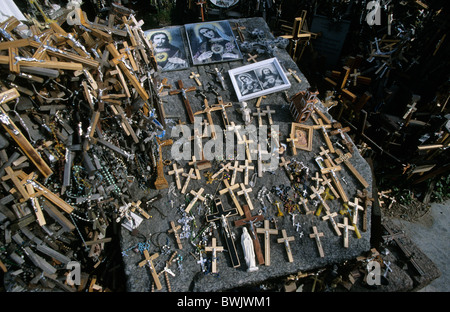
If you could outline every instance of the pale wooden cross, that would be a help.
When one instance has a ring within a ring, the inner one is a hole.
[[[216,238],[213,237],[211,246],[209,246],[205,247],[205,251],[208,252],[212,252],[212,273],[217,273],[217,252],[223,252],[223,250],[224,250],[222,246],[216,246]]]
[[[136,201],[138,202],[132,202],[130,208],[131,211],[133,212],[137,209],[141,215],[145,217],[146,219],[150,219],[152,217],[141,207],[139,206],[142,204],[141,200]]]
[[[320,182],[324,181],[323,180],[323,179],[319,177],[319,172],[315,172],[315,176],[310,178],[312,179],[312,180],[316,182],[315,188],[316,187],[318,189],[320,185]]]
[[[291,132],[289,137],[285,140],[290,144],[292,151],[292,153],[294,156],[297,155],[296,147],[295,146],[295,141],[298,139],[294,136],[296,135],[292,132]]]
[[[243,215],[243,212],[241,207],[233,191],[234,190],[238,188],[239,188],[239,184],[230,185],[227,179],[224,179],[222,180],[226,187],[218,192],[222,195],[228,192],[230,195],[232,199],[234,204],[236,207],[238,211],[241,216]]]
[[[193,114],[195,115],[193,116],[201,114],[206,114],[207,119],[210,126],[211,136],[214,140],[216,138],[216,134],[214,124],[212,118],[211,112],[221,110],[222,108],[218,106],[214,107],[210,107],[206,98],[205,96],[203,99],[204,105],[204,109]]]
[[[254,207],[250,198],[249,194],[252,190],[252,188],[248,188],[246,189],[244,184],[242,183],[240,183],[241,190],[237,192],[237,195],[240,196],[240,195],[244,195],[246,201],[251,211],[252,209],[253,211]]]
[[[309,210],[309,208],[307,204],[308,202],[307,198],[305,198],[301,196],[300,195],[300,199],[299,199],[301,204],[305,210],[305,214],[307,215],[309,214],[313,214],[314,212]]]
[[[245,134],[242,139],[243,140],[236,142],[239,144],[245,144],[245,149],[247,158],[251,163],[252,159],[251,154],[249,147],[249,144],[253,143],[254,141],[249,139],[248,141]]]
[[[359,206],[359,201],[357,197],[355,197],[353,202],[349,201],[348,204],[350,206],[353,208],[352,221],[352,223],[356,225],[358,220],[358,212],[359,210],[364,211],[364,206],[363,208],[360,204]]]
[[[362,75],[361,74],[355,67],[354,72],[353,74],[349,74],[351,75],[349,76],[353,78],[353,86],[356,86],[357,84],[357,80],[358,76]]]
[[[192,162],[191,160],[188,164],[193,166],[194,168],[195,173],[196,177],[197,180],[201,180],[200,170],[199,169],[197,163],[198,162],[195,156],[192,156]]]
[[[257,145],[257,150],[252,150],[252,154],[253,153],[257,152],[258,158],[257,156],[258,168],[258,177],[262,177],[263,173],[263,169],[262,156],[263,154],[268,155],[269,153],[267,150],[263,151],[261,150],[261,146],[259,142]]]
[[[347,248],[349,247],[349,230],[351,230],[355,231],[355,227],[348,224],[348,218],[346,217],[344,217],[344,223],[338,223],[337,226],[344,229],[344,237],[343,235],[344,241],[344,247]]]
[[[259,62],[255,59],[259,56],[257,55],[253,55],[249,53],[248,54],[249,58],[247,58],[248,63],[249,62],[252,61],[252,62],[256,63]]]
[[[340,197],[339,193],[338,193],[331,183],[333,181],[327,177],[323,174],[322,175],[322,181],[321,185],[325,187],[325,185],[331,190],[333,194],[336,199],[339,199]]]
[[[175,175],[176,184],[178,189],[180,189],[182,188],[180,178],[180,173],[183,173],[184,171],[184,169],[182,168],[177,169],[177,164],[175,163],[173,163],[173,170],[169,171],[168,174],[171,175]]]
[[[151,256],[150,257],[149,253],[147,249],[144,249],[143,254],[144,252],[145,259],[139,263],[139,267],[142,267],[147,264],[149,266],[151,274],[153,278],[155,284],[158,290],[162,290],[162,286],[157,273],[156,272],[155,268],[152,261],[159,257],[159,255],[160,254],[156,253]]]
[[[342,170],[341,169],[340,165],[334,166],[331,165],[328,159],[325,159],[324,162],[326,166],[325,168],[321,169],[322,174],[329,173],[331,173],[331,178],[333,181],[340,195],[342,200],[344,203],[348,202],[348,198],[336,174],[336,171]]]
[[[229,172],[230,169],[231,171],[231,163],[228,163],[224,165],[222,162],[220,165],[223,168],[221,168],[214,174],[213,174],[211,178],[214,179],[220,174],[224,171]]]
[[[189,120],[193,125],[194,122],[194,116],[189,100],[187,96],[187,92],[195,91],[197,87],[193,86],[188,88],[184,88],[184,84],[183,84],[182,80],[178,80],[178,83],[179,89],[175,90],[169,91],[169,95],[180,94],[182,95],[182,99],[188,114]]]
[[[235,183],[236,178],[238,170],[239,172],[243,172],[244,168],[243,170],[239,165],[239,161],[236,160],[234,163],[234,167],[233,165],[231,168],[233,171],[231,179],[231,185],[234,185]]]
[[[185,212],[188,213],[190,213],[189,212],[198,200],[202,201],[202,203],[205,199],[206,198],[200,195],[204,192],[204,189],[202,188],[200,188],[198,192],[196,192],[193,190],[190,191],[190,194],[194,195],[194,197],[189,204],[185,209]]]
[[[350,153],[354,152],[353,151],[353,146],[351,142],[346,138],[345,133],[350,131],[351,130],[350,127],[342,127],[342,125],[338,122],[334,122],[332,125],[334,129],[335,130],[330,131],[330,135],[340,135],[342,140],[342,143],[345,144]]]
[[[273,234],[278,234],[278,230],[274,229],[270,229],[270,225],[269,220],[264,220],[264,228],[257,228],[256,231],[259,234],[264,234],[264,238],[265,258],[265,264],[266,266],[270,266],[270,235]]]
[[[283,243],[285,247],[288,257],[288,261],[291,262],[293,262],[293,257],[289,242],[292,241],[294,241],[296,239],[292,236],[288,237],[285,229],[283,229],[281,230],[282,234],[282,238],[278,238],[277,241],[279,243]]]
[[[292,174],[287,165],[290,164],[290,161],[284,159],[284,157],[281,157],[280,167],[283,166],[288,176],[291,181],[295,179],[294,178]]]
[[[257,112],[252,114],[253,116],[257,116],[258,118],[258,126],[261,127],[263,126],[262,120],[262,116],[265,116],[265,114],[261,112],[261,110],[258,106],[257,111]]]
[[[292,77],[294,77],[295,80],[299,83],[301,83],[302,82],[300,78],[296,73],[297,72],[291,69],[288,69],[289,72]]]
[[[269,125],[273,125],[272,114],[276,112],[275,110],[271,110],[269,105],[266,105],[266,110],[263,110],[262,112],[266,117],[267,115]]]
[[[242,142],[242,138],[239,132],[239,130],[243,127],[240,125],[234,125],[236,124],[232,121],[226,128],[227,128],[227,131],[234,131],[235,135],[236,135],[238,144],[241,144],[238,142]]]
[[[170,234],[173,233],[174,235],[179,249],[183,249],[183,248],[178,231],[181,227],[181,225],[175,226],[174,220],[170,222],[171,229],[168,230],[169,235]]]
[[[181,192],[183,195],[186,191],[189,183],[191,179],[196,179],[196,175],[194,173],[194,168],[190,168],[190,169],[189,173],[182,173],[182,176],[188,178],[185,181],[185,182],[181,191]]]
[[[192,79],[194,79],[198,86],[202,86],[202,84],[200,80],[198,78],[201,76],[197,73],[191,72],[191,75],[189,77]]]
[[[317,248],[318,248],[320,257],[324,258],[324,253],[322,245],[320,239],[320,237],[322,237],[325,235],[321,232],[319,233],[316,226],[313,226],[313,232],[314,233],[310,234],[310,238],[314,238],[316,242]]]
[[[324,138],[325,141],[328,148],[331,153],[335,153],[335,151],[332,143],[328,134],[327,129],[333,127],[330,125],[325,125],[322,120],[321,118],[314,118],[314,116],[315,115],[311,115],[313,118],[313,120],[318,124],[313,126],[311,126],[315,129],[320,129]]]
[[[339,228],[336,223],[334,219],[337,215],[337,213],[336,212],[330,213],[330,211],[328,210],[326,210],[326,215],[322,217],[322,220],[329,220],[332,225],[333,228],[338,236],[341,236],[342,234],[339,229]]]
[[[324,149],[324,147],[322,146],[320,146],[320,150],[321,150],[319,153],[320,156],[325,156],[330,162],[334,167],[335,164],[333,160],[330,155],[329,156],[330,150],[328,149]]]
[[[246,158],[244,166],[240,165],[241,170],[242,168],[244,172],[244,185],[248,185],[249,183],[249,170],[254,170],[254,166],[250,166],[249,164],[249,160],[247,159]]]
[[[323,187],[321,187],[318,189],[317,190],[314,186],[310,186],[310,187],[313,192],[314,193],[310,195],[310,199],[312,199],[317,198],[325,208],[326,210],[330,211],[330,208],[326,202],[321,196],[322,194],[325,190]]]
[[[225,127],[229,125],[231,125],[230,124],[226,110],[226,108],[231,107],[234,105],[230,102],[229,102],[225,104],[222,97],[221,96],[217,96],[217,98],[218,104],[213,104],[212,107],[218,107],[221,109],[221,113],[223,121]]]
[[[340,149],[336,149],[336,153],[340,156],[334,161],[338,164],[344,163],[346,166],[350,171],[357,179],[363,186],[364,188],[368,188],[369,184],[364,178],[350,162],[349,160],[352,156],[353,155],[349,152],[344,154]]]

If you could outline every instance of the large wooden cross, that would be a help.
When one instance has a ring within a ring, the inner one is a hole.
[[[171,229],[168,230],[169,235],[170,234],[173,233],[174,235],[179,249],[183,249],[183,248],[178,231],[181,227],[181,225],[175,226],[174,220],[170,222]]]
[[[254,225],[254,223],[263,221],[264,217],[261,215],[252,216],[248,205],[243,205],[244,212],[245,216],[245,218],[238,220],[235,221],[234,224],[237,227],[242,226],[249,225],[249,232],[251,235],[252,239],[257,260],[260,265],[264,265],[264,257],[262,253],[260,244],[259,240],[257,236],[256,229]]]
[[[212,107],[210,107],[206,98],[205,96],[203,99],[204,105],[204,109],[200,111],[197,111],[194,115],[202,114],[206,114],[207,119],[210,127],[211,136],[212,140],[216,138],[216,134],[214,124],[212,118],[211,112],[213,111],[222,110],[222,108],[218,106]]]
[[[334,160],[338,164],[344,163],[346,166],[350,171],[357,179],[363,186],[364,188],[368,188],[369,184],[350,162],[349,160],[352,156],[353,155],[349,152],[344,154],[340,149],[336,149],[336,153],[340,156]]]
[[[327,125],[323,123],[322,119],[320,118],[317,119],[313,118],[313,120],[315,120],[317,124],[318,125],[311,126],[315,129],[317,129],[321,130],[323,137],[328,148],[331,153],[334,153],[335,151],[332,143],[328,134],[328,133],[327,129],[332,127],[331,125]]]
[[[184,169],[182,168],[177,169],[177,165],[175,162],[173,165],[173,170],[169,171],[168,174],[171,175],[175,175],[176,184],[178,189],[182,189],[180,177],[180,173],[183,173],[184,171]]]
[[[194,197],[186,208],[185,211],[186,213],[190,213],[189,212],[198,200],[202,201],[202,203],[205,199],[206,198],[200,195],[204,192],[204,189],[202,188],[200,188],[198,192],[196,192],[193,190],[190,191],[191,194],[195,196]]]
[[[216,243],[216,238],[213,237],[211,246],[209,246],[205,247],[205,251],[208,252],[212,252],[212,265],[211,272],[213,273],[217,273],[217,252],[223,252],[223,247],[221,246],[217,246]]]
[[[318,248],[320,257],[324,258],[324,253],[322,245],[320,239],[320,237],[322,237],[325,235],[321,232],[319,233],[316,226],[313,226],[313,232],[314,233],[310,234],[310,238],[314,238],[316,242],[317,248]]]
[[[270,235],[273,234],[278,234],[278,230],[274,229],[270,229],[270,227],[269,220],[264,220],[264,228],[257,228],[256,231],[259,234],[264,234],[264,238],[265,258],[265,264],[266,266],[270,266]]]
[[[243,169],[244,173],[244,185],[248,185],[249,183],[249,170],[254,170],[254,166],[250,166],[249,164],[249,160],[247,159],[246,158],[245,163],[243,166],[241,164],[240,168]]]
[[[151,256],[150,257],[149,253],[147,249],[144,249],[143,254],[144,252],[145,259],[139,263],[139,267],[142,267],[146,265],[146,264],[149,266],[151,274],[153,278],[155,284],[158,290],[162,290],[162,286],[157,273],[156,272],[155,268],[152,261],[159,257],[159,255],[160,254],[156,253]]]
[[[341,168],[339,165],[335,166],[331,165],[328,159],[325,159],[324,162],[326,166],[320,171],[324,174],[329,173],[331,174],[331,178],[333,181],[340,195],[343,202],[346,203],[348,202],[348,198],[336,174],[337,171],[341,170]]]
[[[220,225],[223,236],[225,240],[230,257],[231,261],[233,267],[239,267],[240,265],[239,257],[238,257],[231,231],[227,218],[231,216],[237,215],[238,211],[234,208],[227,210],[225,210],[220,199],[215,199],[215,205],[217,212],[205,216],[208,223],[211,222],[220,221]]]
[[[197,87],[193,86],[188,88],[184,88],[184,84],[183,84],[182,80],[178,80],[178,83],[179,89],[170,91],[169,92],[170,95],[178,94],[182,94],[182,99],[187,111],[189,119],[192,124],[194,123],[194,116],[189,100],[187,96],[187,92],[195,91]]]
[[[239,188],[239,184],[230,185],[227,179],[224,179],[222,180],[226,187],[218,192],[222,195],[228,192],[229,193],[236,208],[241,216],[243,215],[243,212],[241,207],[233,191],[234,190],[238,188]]]
[[[292,236],[288,237],[285,229],[283,229],[281,230],[282,234],[282,238],[278,238],[277,241],[279,243],[283,243],[285,246],[286,251],[288,256],[288,260],[289,262],[293,262],[293,257],[289,242],[292,241],[294,241],[296,239]]]

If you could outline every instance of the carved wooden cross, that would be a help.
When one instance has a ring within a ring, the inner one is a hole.
[[[158,290],[162,290],[162,286],[157,273],[156,272],[155,268],[152,261],[159,257],[159,255],[160,254],[156,253],[151,256],[150,257],[149,253],[147,249],[144,249],[143,254],[144,252],[145,259],[139,263],[139,267],[142,267],[147,264],[149,266],[151,274],[153,278],[155,284]]]
[[[194,115],[202,114],[206,114],[209,125],[210,125],[211,136],[214,140],[216,138],[216,134],[214,124],[212,118],[211,112],[214,111],[221,110],[222,108],[217,106],[215,107],[210,107],[206,98],[206,97],[203,98],[204,104],[204,109],[200,111],[197,111]]]
[[[253,55],[249,53],[246,54],[250,57],[246,59],[248,60],[246,61],[256,63],[259,62],[255,59],[259,56],[256,54],[257,55]]]
[[[243,205],[244,212],[245,216],[245,218],[238,220],[237,219],[234,223],[236,227],[242,226],[249,225],[249,232],[251,235],[252,239],[257,260],[260,265],[264,265],[264,257],[262,253],[260,244],[259,240],[257,236],[256,229],[254,225],[254,223],[259,222],[264,220],[264,217],[261,215],[252,216],[248,205]]]
[[[226,187],[218,192],[222,195],[228,192],[230,195],[232,199],[234,204],[236,207],[238,211],[241,216],[243,215],[243,212],[241,207],[233,191],[234,190],[240,187],[239,186],[238,184],[232,185],[230,185],[227,179],[224,179],[222,180]]]
[[[288,237],[285,229],[283,229],[281,230],[282,234],[282,238],[278,238],[277,241],[279,243],[283,243],[285,246],[286,251],[288,256],[288,260],[289,262],[293,262],[293,257],[289,242],[292,241],[294,241],[296,239],[292,236]]]
[[[188,164],[193,166],[194,168],[195,173],[196,177],[197,180],[201,180],[200,170],[199,169],[197,165],[197,161],[195,156],[192,156],[192,161],[188,163]]]
[[[206,214],[206,218],[207,222],[214,222],[219,220],[223,236],[225,240],[230,257],[231,261],[233,267],[240,267],[239,257],[238,257],[233,238],[227,219],[228,217],[237,215],[237,210],[234,208],[227,210],[224,209],[222,203],[220,199],[215,199],[215,205],[217,212],[207,215]]]
[[[289,179],[292,181],[294,178],[287,165],[291,162],[286,160],[283,158],[285,157],[281,157],[280,167],[284,167],[285,170],[288,175]]]
[[[182,189],[180,177],[180,173],[183,173],[184,171],[184,169],[182,168],[177,169],[177,165],[175,162],[173,165],[173,170],[169,171],[168,174],[171,175],[175,175],[176,184],[178,189]]]
[[[174,140],[170,139],[162,141],[158,138],[156,138],[157,144],[158,142],[159,157],[157,161],[157,175],[156,179],[154,183],[156,189],[164,189],[169,187],[168,183],[164,176],[164,167],[162,159],[162,147],[165,146],[172,145]]]
[[[341,150],[337,149],[336,148],[336,153],[340,156],[334,161],[338,164],[344,163],[346,166],[350,171],[357,179],[363,186],[364,188],[368,188],[369,186],[368,182],[363,177],[350,162],[349,160],[352,156],[353,155],[349,152],[344,154]]]
[[[182,94],[182,99],[188,114],[189,119],[192,124],[194,123],[194,117],[192,109],[189,100],[187,96],[187,92],[195,91],[197,87],[193,86],[188,88],[184,88],[184,84],[183,84],[182,80],[178,80],[178,83],[179,89],[170,91],[169,92],[170,95],[178,94]]]
[[[270,229],[270,225],[269,220],[264,220],[264,228],[257,228],[256,231],[259,234],[264,234],[264,238],[265,258],[265,264],[266,266],[270,266],[270,235],[273,234],[278,234],[278,230],[274,229]]]
[[[344,223],[338,223],[337,226],[344,229],[344,237],[343,235],[344,241],[344,247],[347,248],[349,247],[349,230],[351,230],[355,231],[355,227],[348,224],[348,218],[346,217],[344,217]]]
[[[330,208],[326,202],[322,197],[321,194],[325,191],[323,187],[319,188],[321,189],[317,189],[313,186],[310,186],[310,187],[313,192],[314,193],[310,195],[310,199],[312,199],[317,198],[325,208],[326,210],[330,211]]]
[[[152,217],[141,207],[139,206],[143,203],[139,200],[135,202],[132,202],[130,208],[130,209],[133,213],[136,210],[138,210],[139,213],[147,219],[149,219]]]
[[[185,182],[182,191],[181,189],[181,193],[184,194],[186,191],[189,183],[191,179],[196,179],[196,175],[194,173],[194,168],[190,168],[190,169],[189,173],[184,173],[183,171],[182,175],[187,178]]]
[[[321,232],[319,233],[316,226],[313,226],[313,232],[314,233],[310,234],[310,238],[314,238],[316,242],[317,248],[318,248],[320,257],[324,257],[324,253],[322,245],[320,239],[320,237],[322,237],[325,235]]]
[[[216,243],[216,238],[213,237],[212,240],[212,245],[210,246],[205,247],[205,251],[208,252],[212,252],[212,273],[217,273],[217,252],[223,252],[223,247],[221,246],[217,246]]]
[[[352,223],[356,225],[358,220],[358,212],[359,210],[364,211],[364,206],[363,208],[360,204],[359,206],[359,201],[357,197],[355,197],[353,202],[349,201],[348,204],[350,206],[353,208],[352,221]]]
[[[249,160],[247,159],[246,158],[245,163],[243,166],[241,164],[240,168],[243,169],[244,173],[244,185],[248,185],[249,183],[249,170],[254,170],[254,166],[250,166],[249,164]]]
[[[197,73],[191,72],[191,75],[189,77],[192,79],[194,79],[198,86],[202,86],[202,84],[200,80],[198,78],[201,76]]]
[[[195,196],[194,197],[189,204],[185,209],[185,212],[188,213],[190,213],[189,212],[198,200],[202,201],[202,203],[205,199],[206,198],[200,195],[204,192],[204,189],[202,188],[200,188],[198,192],[196,192],[193,190],[190,191],[191,194]]]
[[[292,151],[292,153],[294,156],[297,155],[296,147],[295,145],[295,141],[298,139],[294,136],[296,135],[292,132],[291,132],[289,137],[285,140],[290,144]]]
[[[344,133],[348,132],[351,130],[350,127],[345,127],[343,128],[341,124],[338,122],[336,122],[332,124],[334,130],[330,131],[330,135],[340,135],[342,140],[342,143],[345,144],[350,153],[354,152],[353,151],[353,147],[352,143],[348,140],[347,139]]]
[[[242,183],[240,183],[241,190],[236,193],[239,195],[244,195],[246,201],[250,209],[251,210],[255,209],[254,208],[252,204],[251,199],[249,195],[249,194],[252,190],[252,188],[248,188],[246,189],[244,184]]]
[[[330,213],[330,211],[326,209],[326,215],[321,218],[324,220],[329,220],[332,225],[333,228],[338,236],[341,236],[342,234],[339,229],[339,228],[336,223],[334,219],[337,215],[337,213],[336,212]]]
[[[169,235],[170,234],[173,233],[174,235],[179,249],[183,249],[183,248],[178,231],[181,227],[181,225],[175,226],[174,220],[170,222],[171,229],[168,230]]]
[[[213,104],[212,107],[218,107],[222,110],[221,111],[223,122],[225,127],[229,126],[230,124],[226,111],[226,108],[231,107],[233,106],[231,102],[226,103],[226,105],[223,101],[223,99],[221,96],[217,96],[217,98],[218,104]]]
[[[242,137],[240,135],[239,130],[243,127],[240,125],[234,125],[236,124],[232,121],[229,126],[226,127],[227,131],[234,131],[235,136],[236,134],[238,144],[241,144],[238,142],[242,142]]]
[[[366,189],[362,190],[364,191],[357,190],[357,197],[361,199],[364,203],[364,209],[363,220],[362,231],[367,231],[367,214],[368,208],[373,204],[371,203],[375,200],[369,194],[368,190]]]
[[[319,172],[315,172],[315,176],[310,178],[316,182],[315,188],[316,186],[316,189],[318,189],[320,185],[320,182],[324,181],[323,180],[323,179],[319,177]]]

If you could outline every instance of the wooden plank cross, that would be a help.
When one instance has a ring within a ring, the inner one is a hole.
[[[344,203],[348,202],[348,198],[337,176],[336,172],[342,169],[339,165],[335,166],[331,165],[328,159],[325,159],[324,162],[326,166],[322,169],[321,170],[322,174],[329,173],[331,174],[331,178],[333,181],[340,195],[342,200]]]
[[[285,229],[283,229],[281,230],[282,234],[282,238],[278,238],[277,241],[279,243],[283,243],[285,246],[286,251],[288,256],[288,260],[289,262],[293,262],[293,257],[289,242],[292,241],[294,241],[296,239],[292,236],[288,237]]]
[[[156,272],[155,268],[152,261],[159,257],[159,255],[160,254],[156,253],[151,256],[150,257],[149,253],[147,249],[144,249],[144,252],[145,260],[144,260],[139,263],[139,267],[142,267],[146,265],[146,264],[149,266],[150,270],[152,276],[157,289],[160,290],[162,289],[162,286],[157,273]]]
[[[178,231],[181,227],[181,225],[175,226],[174,220],[170,222],[171,229],[168,230],[169,235],[170,234],[173,233],[174,235],[179,249],[183,249],[183,248]]]
[[[230,195],[236,208],[241,216],[243,215],[243,212],[241,207],[233,191],[234,190],[238,188],[239,188],[239,184],[230,185],[227,179],[224,179],[222,180],[226,187],[218,192],[222,195],[228,192]]]
[[[182,189],[180,177],[180,173],[183,173],[184,171],[184,169],[182,168],[177,169],[177,165],[175,162],[173,165],[173,170],[169,171],[168,174],[171,175],[175,175],[176,184],[178,189]]]
[[[259,240],[257,236],[256,229],[254,225],[256,222],[260,222],[264,220],[264,217],[261,215],[252,216],[251,213],[250,209],[248,205],[243,205],[244,212],[245,216],[245,218],[241,219],[235,221],[234,224],[236,227],[242,226],[249,225],[249,232],[251,235],[252,239],[257,260],[260,265],[264,265],[264,257],[262,253],[260,244]]]
[[[346,138],[345,133],[350,131],[351,130],[350,127],[342,127],[342,125],[338,122],[336,122],[332,124],[334,130],[330,131],[330,135],[340,135],[342,140],[342,143],[346,146],[350,153],[354,152],[353,151],[353,146],[351,142]]]
[[[179,89],[169,91],[169,95],[180,94],[182,95],[182,99],[188,114],[189,120],[193,125],[194,123],[194,116],[189,100],[187,96],[187,92],[195,91],[197,88],[194,86],[187,88],[185,88],[183,83],[182,80],[178,80],[178,83]]]
[[[202,201],[202,203],[205,199],[206,198],[200,195],[204,192],[204,189],[202,188],[200,188],[198,192],[196,192],[193,190],[190,191],[191,194],[195,196],[194,197],[189,204],[185,209],[185,212],[188,213],[190,213],[189,212],[198,200]]]
[[[212,265],[211,272],[213,273],[217,273],[217,252],[223,252],[223,247],[221,246],[217,246],[216,243],[216,238],[213,237],[211,246],[209,246],[205,247],[205,251],[208,252],[212,252]]]
[[[365,189],[361,191],[359,190],[357,190],[357,197],[361,199],[363,201],[364,205],[364,211],[363,218],[362,231],[366,232],[367,230],[367,216],[368,208],[373,204],[371,203],[375,200],[369,195],[369,191],[366,189]]]
[[[265,258],[265,264],[266,266],[270,266],[270,235],[273,234],[278,234],[278,230],[274,229],[270,229],[270,227],[269,220],[264,220],[264,228],[257,228],[256,231],[259,234],[264,234],[264,238]]]
[[[317,248],[318,248],[320,257],[324,258],[324,253],[322,245],[320,239],[320,237],[322,237],[325,235],[321,232],[319,233],[316,226],[313,226],[313,232],[314,233],[310,234],[310,238],[314,238],[316,242]]]

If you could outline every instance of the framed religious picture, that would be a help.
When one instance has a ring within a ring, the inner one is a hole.
[[[149,30],[144,32],[149,41],[152,43],[154,54],[158,67],[162,72],[176,70],[184,69],[189,67],[189,63],[183,38],[182,32],[182,28],[178,26]]]
[[[240,51],[230,25],[228,21],[224,21],[204,22],[184,25],[189,45],[192,61],[194,65],[201,65],[213,63],[238,60],[242,59],[242,55]]]
[[[292,123],[291,128],[290,138],[292,139],[291,144],[293,144],[293,148],[299,149],[307,151],[311,151],[312,150],[313,128],[313,127],[304,124],[296,123]]]
[[[290,88],[291,85],[288,79],[278,61],[277,58],[272,58],[266,60],[232,69],[228,71],[232,83],[239,102],[244,101]]]

